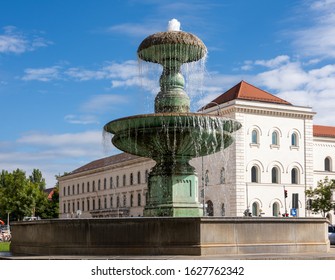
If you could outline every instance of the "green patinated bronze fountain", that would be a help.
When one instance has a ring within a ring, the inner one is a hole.
[[[137,52],[139,58],[148,62],[159,63],[164,67],[160,80],[160,90],[155,99],[155,114],[149,114],[132,116],[115,120],[110,122],[103,127],[105,131],[113,134],[112,142],[118,149],[131,154],[151,158],[157,163],[149,173],[148,184],[148,196],[144,212],[144,216],[152,217],[159,216],[188,217],[198,217],[203,215],[203,208],[199,201],[198,178],[194,168],[188,162],[193,158],[208,155],[222,150],[229,146],[233,141],[232,133],[242,126],[236,121],[219,116],[195,113],[190,113],[190,100],[184,89],[185,81],[180,69],[182,64],[201,60],[207,53],[207,48],[199,38],[192,34],[178,30],[155,33],[142,41]]]

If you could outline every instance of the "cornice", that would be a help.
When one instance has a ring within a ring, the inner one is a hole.
[[[235,104],[231,106],[226,108],[222,108],[221,110],[221,114],[226,115],[236,113],[253,114],[271,116],[282,117],[286,117],[302,119],[307,119],[312,120],[315,114],[314,112],[304,112],[297,110],[274,109],[268,108],[254,107],[243,105],[237,105]]]

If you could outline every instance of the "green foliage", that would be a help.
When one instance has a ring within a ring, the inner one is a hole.
[[[19,169],[12,172],[10,172],[3,170],[0,175],[0,215],[6,219],[9,212],[10,216],[10,220],[21,220],[26,216],[38,216],[42,218],[53,218],[58,216],[58,201],[49,201],[47,195],[45,192],[45,181],[41,173],[38,169],[34,169],[32,175],[27,178],[25,172]],[[55,215],[55,211],[57,211],[57,216]]]
[[[0,252],[9,252],[10,250],[10,242],[0,242]]]
[[[323,217],[331,210],[335,210],[335,204],[333,201],[333,193],[335,189],[335,181],[333,180],[329,180],[327,176],[324,180],[320,180],[317,185],[317,187],[313,189],[311,188],[307,190],[306,189],[306,194],[307,198],[309,198],[311,202],[309,206],[308,206],[313,213],[321,213]]]

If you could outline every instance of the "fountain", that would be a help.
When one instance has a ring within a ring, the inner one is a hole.
[[[190,113],[190,100],[184,89],[184,78],[180,71],[182,64],[197,61],[203,58],[207,52],[207,48],[199,38],[192,34],[178,30],[171,29],[166,32],[161,32],[151,35],[144,39],[138,48],[138,57],[144,61],[161,64],[164,69],[160,78],[160,90],[155,99],[155,114],[150,114],[133,116],[112,121],[104,126],[104,130],[113,134],[112,142],[116,147],[125,152],[140,156],[154,159],[156,164],[149,174],[148,185],[148,199],[144,212],[144,216],[202,217],[203,212],[198,196],[198,178],[193,167],[188,163],[192,158],[212,154],[228,147],[233,141],[231,133],[242,127],[237,121],[218,116],[207,114]],[[169,25],[179,25],[176,20],[172,20]]]
[[[132,116],[111,121],[104,126],[104,130],[113,134],[112,143],[121,150],[136,155],[154,159],[157,163],[150,172],[148,186],[148,197],[144,212],[145,217],[73,219],[58,219],[23,222],[15,222],[11,224],[12,234],[11,251],[13,255],[104,255],[214,255],[218,256],[266,253],[289,255],[295,253],[318,253],[329,252],[329,244],[326,219],[320,218],[239,217],[202,217],[202,207],[198,200],[198,180],[193,167],[188,163],[192,158],[212,154],[226,148],[233,142],[232,133],[242,127],[237,121],[213,115],[190,112],[190,101],[184,90],[184,79],[180,71],[181,64],[197,61],[206,55],[207,49],[200,39],[193,35],[179,30],[171,30],[150,35],[138,47],[138,57],[145,61],[162,64],[163,70],[160,80],[160,91],[155,98],[155,113]]]

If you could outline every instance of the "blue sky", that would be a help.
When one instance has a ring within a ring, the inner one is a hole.
[[[153,33],[166,30],[168,21],[176,17],[181,23],[181,29],[194,34],[201,38],[208,48],[205,74],[199,91],[194,91],[190,82],[190,93],[193,111],[243,80],[279,96],[296,105],[312,107],[317,114],[313,123],[323,125],[334,125],[335,79],[335,0],[216,0],[184,0],[174,1],[140,0],[102,0],[96,1],[80,0],[33,0],[0,0],[0,95],[2,102],[0,114],[0,169],[11,170],[19,168],[30,174],[33,168],[41,169],[49,188],[55,184],[55,175],[70,171],[93,160],[119,152],[102,138],[102,126],[111,120],[136,114],[153,112],[153,99],[158,90],[158,70],[149,66],[142,69],[152,70],[154,74],[140,75],[136,52],[138,46],[145,37]]]

